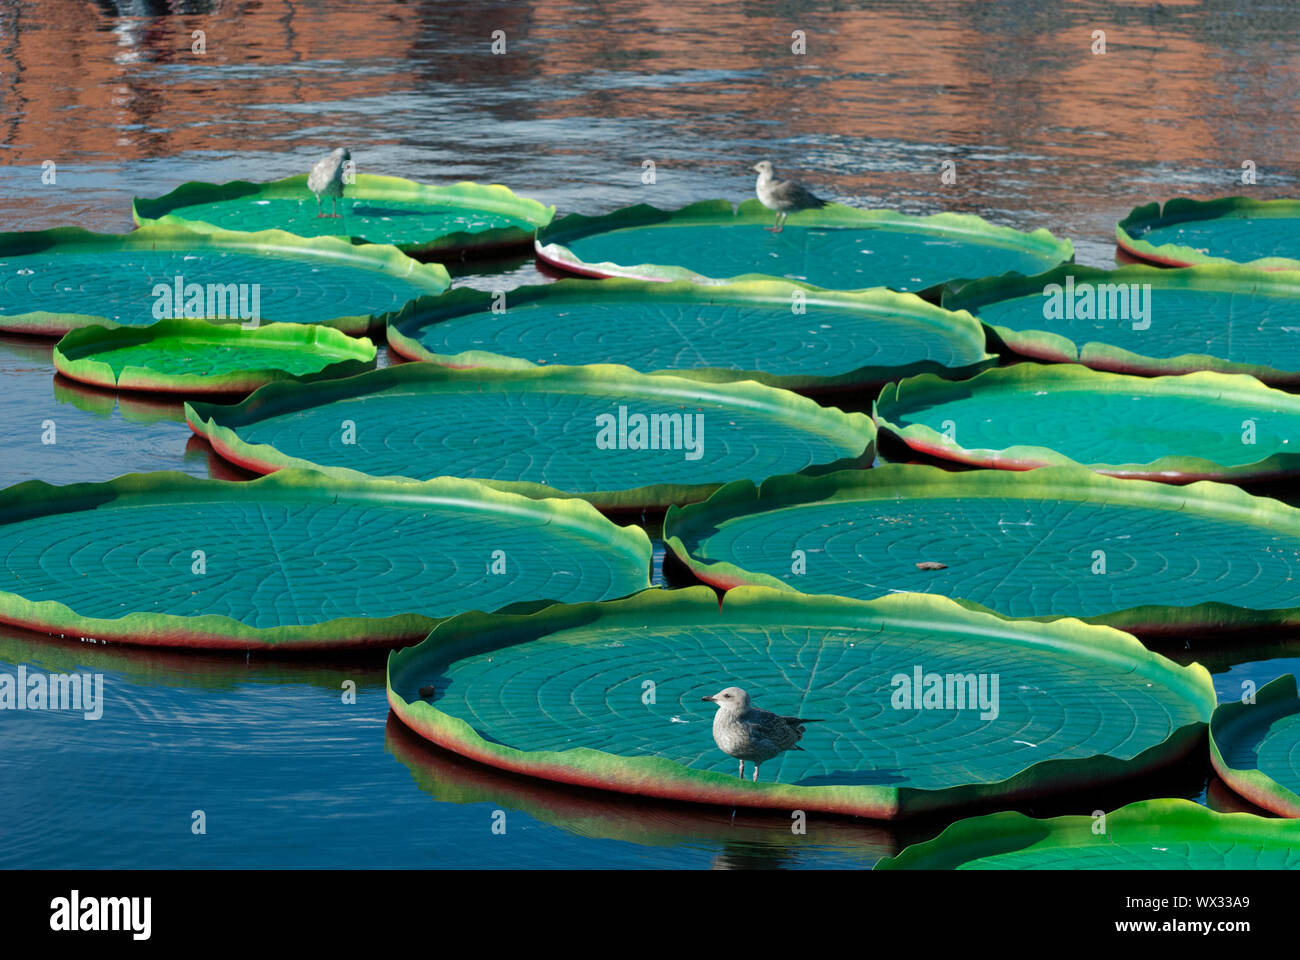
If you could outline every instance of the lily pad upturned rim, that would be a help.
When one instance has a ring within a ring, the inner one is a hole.
[[[733,806],[812,810],[889,820],[937,810],[1030,796],[1129,776],[1179,758],[1197,747],[1214,705],[1213,684],[1207,671],[1197,663],[1182,667],[1147,649],[1132,635],[1065,617],[1045,623],[1004,617],[978,605],[929,594],[896,594],[869,601],[748,586],[730,591],[720,601],[709,587],[697,586],[674,590],[653,588],[623,599],[598,603],[556,604],[526,615],[468,613],[445,621],[421,644],[389,655],[387,674],[389,705],[406,725],[430,741],[476,761],[518,773],[575,785],[660,798]],[[804,786],[769,782],[755,783],[719,772],[698,770],[658,757],[630,757],[584,747],[555,751],[524,751],[481,737],[468,722],[443,712],[424,700],[408,702],[395,690],[394,679],[432,654],[440,665],[464,656],[610,617],[624,617],[640,623],[657,616],[683,618],[692,624],[732,615],[756,617],[766,624],[792,608],[842,626],[856,618],[897,616],[912,612],[941,631],[957,624],[976,633],[1008,633],[1055,648],[1073,648],[1108,662],[1166,673],[1168,684],[1197,705],[1204,718],[1173,731],[1170,736],[1127,759],[1107,755],[1039,761],[1003,781],[959,785],[936,790],[878,785]]]
[[[732,561],[701,562],[687,546],[723,522],[741,516],[799,505],[857,499],[886,499],[967,498],[987,494],[1058,501],[1097,492],[1143,506],[1181,510],[1190,501],[1225,517],[1266,518],[1270,529],[1287,529],[1300,538],[1300,511],[1270,498],[1254,496],[1230,484],[1199,481],[1180,486],[1148,481],[1114,478],[1077,466],[1048,466],[1029,471],[980,470],[950,471],[932,465],[882,464],[867,470],[849,470],[810,478],[784,474],[757,485],[747,480],[732,481],[703,502],[668,508],[662,531],[665,547],[701,580],[725,591],[742,585],[760,585],[797,593],[796,587],[768,574],[747,570]],[[1216,601],[1187,606],[1148,604],[1081,618],[1083,623],[1108,625],[1148,637],[1177,636],[1206,629],[1241,630],[1300,627],[1300,608],[1252,609]],[[1058,618],[1059,614],[1024,618],[1044,623]]]
[[[97,324],[70,330],[53,348],[53,363],[57,372],[70,379],[107,389],[194,394],[225,394],[246,393],[274,380],[303,381],[349,377],[375,368],[377,349],[370,339],[351,337],[333,328],[305,323],[273,323],[245,329],[236,321],[221,323],[198,319],[171,319],[148,326]],[[214,375],[161,373],[139,365],[128,365],[116,374],[112,365],[91,355],[69,359],[68,350],[127,342],[145,343],[161,338],[207,340],[246,340],[291,345],[313,353],[322,344],[340,357],[313,372],[295,375],[279,367],[252,367]]]
[[[1245,211],[1269,217],[1285,211],[1300,219],[1300,198],[1260,199],[1242,196],[1234,196],[1206,200],[1178,197],[1166,201],[1162,208],[1158,201],[1134,207],[1116,226],[1117,245],[1131,256],[1156,265],[1180,267],[1202,264],[1232,264],[1267,270],[1300,270],[1300,259],[1283,257],[1267,257],[1244,261],[1209,255],[1188,246],[1170,243],[1157,245],[1133,235],[1134,228],[1147,228],[1191,221],[1211,219],[1224,212]]]
[[[860,437],[865,442],[860,454],[805,468],[805,476],[870,465],[875,455],[876,428],[872,419],[864,414],[821,405],[798,394],[749,381],[708,384],[671,376],[642,374],[622,365],[547,366],[516,370],[462,370],[423,362],[397,365],[350,378],[301,384],[287,381],[268,384],[237,405],[186,403],[186,420],[194,432],[208,440],[222,457],[255,472],[265,473],[286,468],[307,468],[335,478],[366,478],[373,476],[347,467],[320,465],[284,454],[269,445],[247,443],[238,436],[236,428],[267,416],[321,406],[330,402],[410,384],[457,382],[472,386],[491,380],[522,385],[549,381],[610,386],[611,390],[635,390],[685,399],[705,398],[751,408],[764,408]],[[659,509],[677,503],[702,499],[723,485],[725,479],[699,484],[655,483],[621,490],[563,491],[537,482],[478,479],[478,484],[533,498],[582,499],[606,510]],[[392,475],[385,479],[421,481]]]
[[[99,249],[128,250],[231,248],[249,254],[282,252],[291,255],[316,257],[327,263],[332,261],[383,272],[428,288],[430,294],[444,292],[450,285],[450,274],[439,264],[417,262],[391,245],[373,244],[355,245],[339,237],[306,238],[277,229],[252,232],[228,231],[209,226],[199,230],[179,223],[154,222],[121,234],[92,232],[78,227],[60,227],[44,230],[0,233],[0,257],[43,253],[63,246],[73,250]],[[88,325],[120,325],[106,316],[38,310],[19,314],[0,314],[0,331],[60,337],[75,328]],[[356,336],[382,331],[390,310],[372,314],[344,316],[322,319],[319,323]]]
[[[382,199],[394,199],[468,208],[510,216],[531,223],[532,229],[501,227],[480,231],[458,231],[392,245],[405,254],[454,253],[525,246],[531,243],[536,229],[551,224],[556,210],[530,198],[518,196],[506,186],[465,181],[442,185],[425,184],[398,177],[356,173],[355,182],[347,187],[354,195]],[[232,181],[221,183],[190,181],[159,197],[134,197],[132,201],[133,218],[137,226],[152,222],[178,223],[196,229],[224,229],[206,221],[184,217],[174,211],[185,207],[250,197],[312,196],[307,184],[307,174],[299,174],[268,182]]]
[[[256,498],[264,492],[298,491],[324,500],[350,494],[381,503],[462,501],[516,514],[548,514],[550,522],[599,534],[640,566],[649,585],[652,545],[641,527],[615,525],[588,504],[574,500],[537,500],[495,490],[471,480],[447,477],[399,484],[378,478],[330,478],[312,470],[288,470],[250,481],[208,480],[173,471],[128,474],[109,481],[56,486],[34,479],[0,490],[0,524],[70,511],[97,509],[123,498],[146,497],[174,492],[184,497],[202,496],[213,501]],[[258,628],[221,614],[191,616],[135,611],[116,619],[81,616],[60,600],[31,601],[16,593],[0,590],[0,622],[43,633],[139,645],[215,649],[261,649],[289,651],[399,646],[416,642],[444,618],[409,612],[381,618],[344,617],[313,624]],[[507,605],[504,610],[534,611],[555,601],[542,598]]]
[[[1178,483],[1208,480],[1243,482],[1278,478],[1300,473],[1300,453],[1274,453],[1248,464],[1224,465],[1202,457],[1172,454],[1144,463],[1081,463],[1050,447],[1021,443],[999,449],[969,448],[948,440],[928,425],[915,423],[903,427],[892,420],[903,408],[977,394],[981,387],[1004,388],[1008,386],[1026,391],[1060,385],[1101,393],[1160,392],[1240,398],[1243,402],[1290,404],[1300,415],[1300,397],[1264,385],[1254,377],[1206,372],[1148,378],[1098,371],[1076,364],[1024,364],[995,368],[956,384],[928,374],[887,385],[872,407],[878,429],[897,438],[916,451],[946,460],[972,466],[1021,471],[1047,466],[1080,466],[1110,476]]]
[[[953,869],[972,860],[1019,852],[1032,846],[1061,838],[1059,846],[1085,849],[1106,842],[1116,829],[1157,842],[1162,831],[1175,831],[1198,843],[1215,839],[1216,833],[1232,838],[1259,838],[1280,843],[1300,844],[1300,827],[1287,822],[1246,813],[1220,813],[1183,798],[1160,798],[1131,803],[1106,814],[1106,835],[1093,834],[1095,819],[1089,815],[1070,815],[1047,819],[1036,819],[1015,811],[1005,811],[956,821],[931,841],[910,845],[897,855],[879,860],[875,869]]]
[[[1233,733],[1233,726],[1240,722],[1250,722],[1262,715],[1274,720],[1300,712],[1300,698],[1297,693],[1297,683],[1294,674],[1285,674],[1257,689],[1253,705],[1234,700],[1218,704],[1210,721],[1209,740],[1212,765],[1222,780],[1236,792],[1257,806],[1288,818],[1300,818],[1300,796],[1259,769],[1240,769],[1230,766],[1224,758],[1220,744],[1227,744]]]
[[[1300,301],[1300,271],[1264,270],[1227,263],[1217,263],[1169,269],[1143,263],[1108,269],[1066,264],[1040,274],[1026,275],[1015,272],[946,286],[940,302],[948,310],[968,310],[984,325],[994,352],[1009,351],[1021,357],[1048,362],[1080,363],[1093,369],[1150,376],[1208,371],[1251,375],[1270,385],[1300,385],[1300,370],[1286,370],[1263,364],[1237,362],[1206,354],[1186,354],[1165,358],[1145,356],[1105,342],[1089,341],[1080,345],[1063,335],[1046,330],[1029,328],[1016,329],[988,322],[979,316],[981,306],[1040,293],[1048,283],[1062,284],[1066,276],[1073,275],[1077,281],[1091,283],[1150,283],[1153,288],[1289,294]]]
[[[779,301],[788,308],[793,292],[804,291],[806,306],[859,307],[868,312],[880,308],[914,316],[945,326],[954,338],[973,348],[980,356],[968,364],[949,367],[928,359],[901,367],[867,365],[835,375],[783,374],[718,367],[692,368],[666,368],[648,372],[714,383],[748,380],[788,390],[816,391],[887,382],[900,376],[937,371],[955,377],[970,375],[997,363],[997,357],[987,351],[984,330],[976,318],[966,312],[946,310],[911,294],[876,287],[857,291],[830,290],[795,281],[748,273],[725,283],[705,285],[683,280],[657,282],[622,278],[590,279],[564,278],[551,283],[519,287],[508,292],[509,303],[519,305],[552,298],[570,299],[583,295],[617,300],[628,297],[670,299],[684,297],[715,303]],[[459,287],[440,295],[416,298],[388,318],[387,335],[389,347],[403,357],[457,368],[530,369],[552,366],[485,350],[472,350],[454,354],[436,354],[419,342],[419,330],[442,321],[491,309],[495,298],[489,292]]]
[[[685,267],[662,264],[623,264],[583,261],[566,245],[585,236],[627,228],[662,224],[685,225],[710,225],[720,223],[769,223],[773,214],[756,199],[749,199],[736,206],[722,198],[693,203],[670,211],[640,203],[598,216],[570,214],[539,230],[534,243],[537,257],[550,265],[573,274],[600,277],[618,277],[654,282],[684,280],[708,286],[748,277],[709,277]],[[1001,245],[1029,251],[1059,262],[1073,260],[1074,250],[1071,240],[1058,238],[1042,227],[1029,233],[993,224],[976,215],[944,212],[922,216],[907,215],[894,210],[864,209],[833,203],[819,209],[789,213],[788,226],[837,226],[866,228],[885,225],[906,225],[923,232],[980,237]],[[943,284],[935,284],[915,293],[922,294],[940,289]]]

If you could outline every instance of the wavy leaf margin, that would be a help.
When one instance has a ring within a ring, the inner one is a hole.
[[[514,772],[574,785],[652,797],[731,806],[810,810],[883,819],[893,819],[991,801],[1003,802],[1129,776],[1182,757],[1199,745],[1215,702],[1209,672],[1196,663],[1184,668],[1150,651],[1131,635],[1065,618],[1045,623],[1003,617],[982,607],[928,594],[896,594],[870,601],[750,587],[729,591],[720,602],[710,588],[697,586],[676,590],[650,589],[621,600],[580,604],[558,604],[524,615],[470,613],[445,621],[421,644],[389,655],[387,678],[389,704],[402,722],[429,741],[476,761]],[[607,618],[624,618],[640,624],[659,617],[690,624],[733,615],[764,625],[793,615],[817,614],[828,627],[908,616],[933,624],[936,631],[953,631],[955,623],[975,635],[1015,636],[1016,641],[1076,652],[1125,669],[1147,670],[1197,705],[1203,719],[1175,730],[1169,737],[1127,759],[1104,755],[1072,760],[1042,760],[1003,781],[959,785],[937,790],[877,785],[819,786],[749,782],[719,772],[698,770],[661,758],[624,756],[582,747],[558,751],[524,751],[483,738],[466,721],[443,712],[424,700],[407,701],[396,688],[408,685],[407,671],[428,670],[421,661],[433,656],[436,665]]]

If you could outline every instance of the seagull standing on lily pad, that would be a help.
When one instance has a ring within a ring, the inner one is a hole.
[[[772,164],[768,161],[762,161],[751,168],[759,174],[756,185],[756,192],[759,199],[766,208],[777,212],[777,219],[773,226],[765,229],[774,233],[782,232],[787,213],[810,209],[816,209],[826,206],[828,202],[813,194],[806,186],[796,181],[776,179]]]
[[[347,163],[351,160],[349,149],[340,146],[315,164],[308,176],[307,183],[310,190],[316,195],[318,203],[318,217],[339,218],[335,207],[337,199],[343,196],[344,184],[344,174]],[[324,194],[331,198],[331,211],[329,215],[324,214],[321,205]]]
[[[729,687],[714,695],[700,699],[717,703],[718,708],[713,721],[713,736],[718,747],[724,752],[740,761],[739,776],[743,779],[746,760],[754,762],[753,781],[757,783],[760,763],[790,749],[801,750],[797,745],[804,732],[804,724],[823,721],[783,716],[752,707],[748,693],[739,687]]]

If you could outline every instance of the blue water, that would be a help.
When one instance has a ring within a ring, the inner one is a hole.
[[[1177,195],[1294,194],[1300,131],[1293,122],[1298,40],[1292,3],[1229,0],[1210,6],[997,2],[776,2],[473,2],[263,3],[238,9],[196,0],[172,16],[164,2],[69,4],[52,1],[0,9],[0,220],[9,231],[75,224],[98,230],[129,230],[131,195],[159,195],[188,180],[268,179],[301,172],[338,142],[349,145],[360,170],[440,183],[464,179],[503,183],[566,212],[597,214],[640,201],[667,207],[720,196],[742,201],[753,193],[752,163],[764,157],[838,201],[922,213],[952,210],[1072,238],[1080,263],[1110,264],[1114,224],[1136,204]],[[104,673],[108,699],[99,721],[59,712],[0,712],[0,866],[641,867],[859,867],[944,827],[938,821],[899,831],[876,824],[812,817],[807,836],[792,836],[788,817],[654,803],[538,784],[488,771],[425,745],[388,720],[381,659],[320,663],[84,646],[8,632],[0,633],[0,671],[83,668]],[[61,484],[162,468],[232,479],[247,478],[190,435],[177,406],[96,393],[55,379],[49,342],[0,339],[0,487],[34,478]],[[1223,695],[1297,668],[1300,649],[1288,639],[1250,651],[1203,638],[1171,653],[1210,662]],[[1106,807],[1145,796],[1189,796],[1236,808],[1201,760],[1107,799]],[[497,290],[546,279],[528,257],[453,268],[455,285]],[[1034,812],[1090,812],[1093,795]],[[1238,180],[1244,159],[1258,164],[1259,184],[1244,188]],[[491,30],[506,31],[507,54],[491,55]],[[1091,54],[1091,32],[1106,29],[1108,53]],[[807,55],[790,53],[791,31],[806,32]],[[191,53],[191,32],[206,30],[207,53]],[[943,160],[955,162],[956,183],[940,182]],[[506,833],[492,833],[493,811],[505,811]],[[194,810],[206,815],[206,834],[191,832]],[[341,700],[346,680],[357,684],[356,704]],[[56,183],[42,183],[43,162],[55,163]],[[655,161],[655,183],[642,183],[645,159]],[[52,419],[58,442],[40,441]]]

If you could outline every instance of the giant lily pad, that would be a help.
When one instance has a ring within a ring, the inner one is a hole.
[[[664,527],[666,545],[704,581],[726,588],[747,583],[865,598],[901,591],[931,592],[971,600],[1008,615],[1035,617],[1075,616],[1150,635],[1198,629],[1300,624],[1300,510],[1223,484],[1200,482],[1182,486],[1107,477],[1079,467],[1047,467],[1026,472],[994,470],[951,472],[929,466],[895,464],[816,477],[775,477],[758,488],[747,480],[728,484],[703,503],[668,510]]]
[[[647,373],[664,372],[711,382],[751,379],[777,387],[810,391],[880,383],[913,373],[932,372],[953,376],[970,375],[996,361],[984,348],[983,330],[973,317],[940,309],[912,295],[879,289],[855,292],[828,291],[789,282],[760,278],[715,286],[676,282],[566,280],[509,291],[504,312],[494,294],[464,288],[413,301],[389,321],[388,342],[399,355],[455,367],[526,369],[541,365],[619,363]]]
[[[1045,624],[1010,620],[939,597],[901,594],[870,602],[753,588],[731,591],[720,607],[711,589],[698,587],[675,591],[652,590],[615,603],[558,605],[524,616],[470,614],[444,623],[419,646],[389,656],[389,703],[402,721],[432,742],[488,765],[560,782],[656,797],[749,807],[771,807],[891,818],[995,799],[1001,801],[1102,783],[1170,762],[1199,744],[1214,701],[1210,676],[1199,664],[1183,668],[1149,651],[1130,635],[1069,620]],[[730,685],[742,686],[760,708],[822,721],[808,724],[798,752],[786,752],[762,765],[760,783],[736,778],[736,761],[715,747],[711,730],[714,707],[700,699]],[[900,692],[917,674],[938,676],[954,692],[951,701],[904,702]]]
[[[1207,373],[1151,378],[1102,373],[1077,365],[1022,364],[991,370],[956,385],[927,374],[885,387],[874,407],[878,426],[920,453],[971,465],[1021,470],[1048,465],[1083,465],[1107,475],[1184,483],[1199,479],[1255,480],[1300,473],[1300,397],[1264,386],[1253,377]]]
[[[1243,813],[1220,814],[1185,799],[1155,799],[1129,804],[1105,815],[1104,825],[1099,817],[1076,815],[1039,820],[1011,811],[958,821],[933,840],[910,846],[897,856],[879,861],[875,869],[1137,870],[1300,869],[1300,824]]]
[[[312,471],[284,471],[272,477],[241,483],[197,479],[176,473],[131,474],[109,482],[54,486],[31,480],[0,492],[0,621],[54,634],[159,646],[298,649],[403,644],[422,638],[439,619],[469,610],[556,599],[589,600],[622,596],[647,586],[651,545],[640,528],[614,526],[584,502],[532,500],[445,476],[422,484],[328,478]]]
[[[1029,234],[991,224],[974,215],[943,213],[919,218],[885,210],[863,210],[838,204],[791,214],[783,233],[767,233],[775,216],[754,198],[735,208],[726,200],[704,201],[671,212],[640,204],[599,217],[570,215],[539,231],[535,243],[539,258],[572,273],[657,281],[680,280],[707,282],[753,274],[779,276],[831,289],[855,289],[880,286],[902,291],[925,292],[947,281],[1006,272],[1036,273],[1073,258],[1073,245],[1041,229]]]
[[[312,465],[343,476],[354,473],[422,479],[445,475],[472,477],[494,487],[531,496],[579,496],[605,508],[659,507],[705,497],[728,479],[804,471],[815,473],[872,463],[876,429],[868,416],[821,407],[805,397],[750,382],[710,385],[668,376],[646,376],[618,366],[558,367],[509,371],[457,370],[416,362],[330,383],[271,385],[237,406],[190,403],[186,419],[227,459],[258,472]]]
[[[147,328],[90,326],[68,332],[53,349],[54,368],[66,377],[101,387],[140,391],[225,394],[246,393],[275,380],[310,380],[353,376],[374,368],[377,348],[367,339],[350,337],[337,330],[313,324],[272,324],[254,328],[181,319],[161,321]]]
[[[138,225],[159,220],[201,229],[208,225],[227,230],[245,231],[282,230],[304,237],[341,236],[371,243],[389,244],[410,255],[443,256],[530,245],[535,229],[551,223],[555,209],[516,195],[504,186],[463,182],[442,186],[422,184],[395,177],[357,174],[336,203],[339,218],[318,217],[316,196],[308,189],[306,173],[264,183],[237,181],[220,184],[189,182],[159,198],[134,198],[133,213]],[[326,199],[323,207],[328,213],[331,201]]]
[[[978,280],[944,292],[943,305],[950,310],[968,310],[984,323],[997,352],[1007,350],[1032,359],[1081,363],[1095,369],[1150,375],[1213,371],[1253,375],[1270,384],[1300,386],[1300,273],[1218,265],[1169,270],[1139,264],[1109,271],[1069,265],[1035,276],[1009,275]]]
[[[1169,200],[1162,209],[1158,202],[1135,207],[1116,227],[1117,245],[1131,257],[1165,266],[1189,266],[1199,264],[1243,264],[1262,269],[1300,270],[1300,199],[1261,200],[1243,197],[1229,197],[1206,201],[1178,198]]]
[[[1210,729],[1211,758],[1216,771],[1231,788],[1257,806],[1288,817],[1300,817],[1300,715],[1300,702],[1295,676],[1288,674],[1272,681],[1258,690],[1253,703],[1230,701],[1216,707]]]
[[[75,228],[0,234],[0,331],[62,336],[72,329],[93,324],[143,326],[173,316],[213,320],[228,316],[249,319],[255,305],[259,320],[271,322],[321,323],[355,335],[382,328],[385,316],[415,297],[446,291],[450,277],[441,265],[419,263],[387,245],[353,245],[333,236],[307,239],[277,230],[248,233],[211,229],[195,230],[176,224],[148,224],[126,234],[99,234]]]

